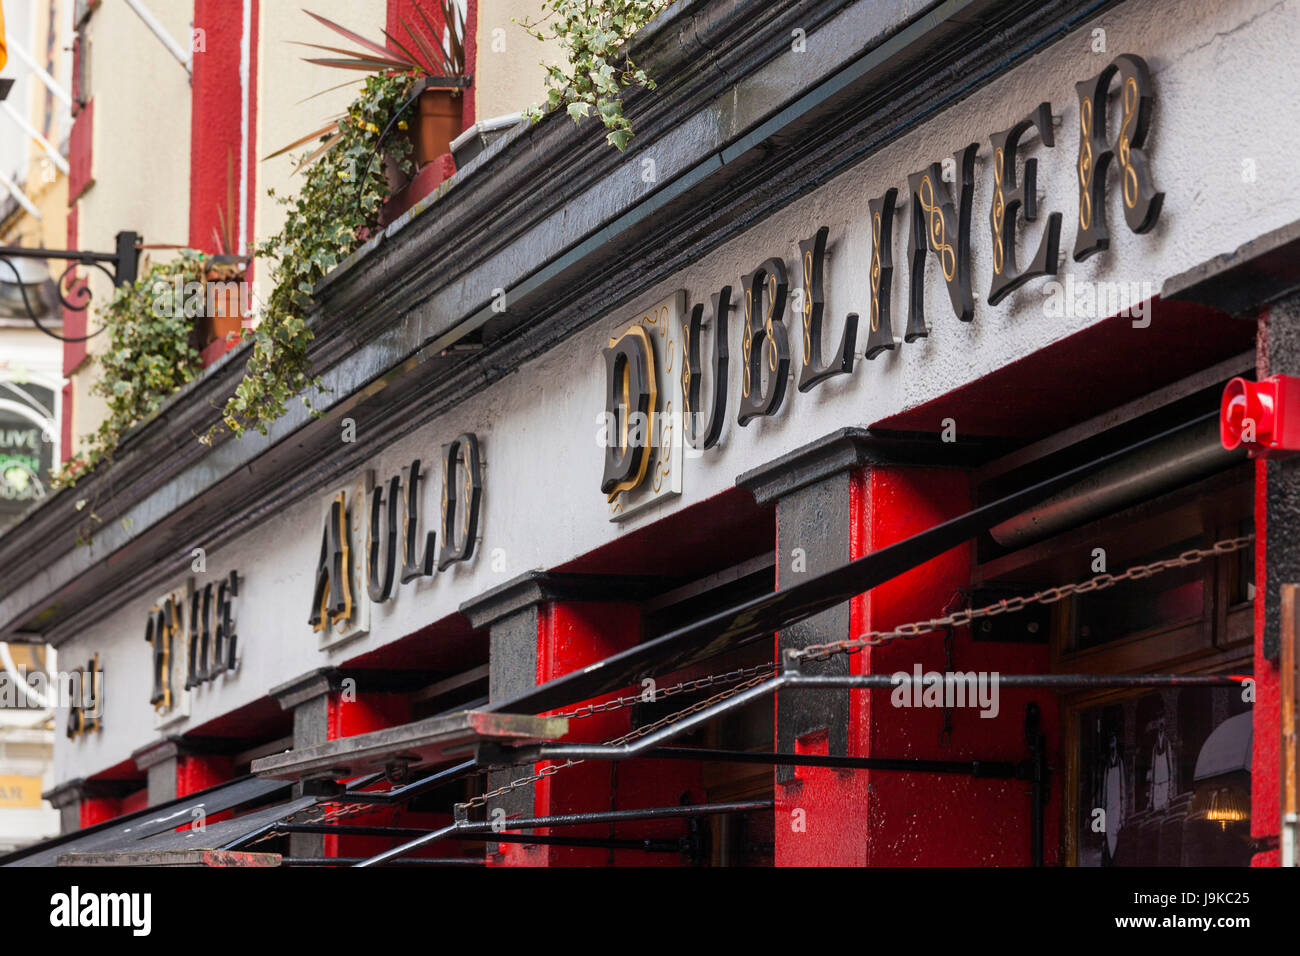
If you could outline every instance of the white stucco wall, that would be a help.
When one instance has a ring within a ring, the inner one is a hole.
[[[1167,194],[1159,226],[1147,236],[1132,235],[1123,223],[1117,189],[1109,191],[1112,250],[1081,265],[1067,260],[1063,272],[1079,279],[1153,284],[1300,217],[1300,195],[1284,186],[1300,152],[1300,122],[1280,106],[1300,99],[1300,75],[1289,68],[1300,34],[1300,1],[1247,0],[1229,5],[1158,0],[1125,6],[1088,25],[858,166],[655,288],[630,307],[600,321],[409,437],[375,454],[368,465],[384,481],[417,456],[430,468],[441,445],[465,430],[479,434],[486,466],[481,550],[472,564],[399,589],[395,599],[372,611],[370,634],[334,652],[322,652],[306,623],[324,496],[288,507],[229,546],[208,554],[205,582],[236,568],[244,577],[238,624],[244,662],[239,673],[195,694],[186,730],[263,696],[277,683],[389,643],[453,612],[460,603],[528,569],[554,567],[653,520],[731,488],[737,475],[842,426],[865,425],[933,398],[1089,325],[1094,318],[1046,318],[1040,279],[994,308],[978,300],[974,323],[957,323],[933,257],[925,285],[930,338],[858,366],[855,373],[802,396],[791,389],[781,416],[739,428],[733,422],[739,396],[740,317],[731,318],[731,417],[721,446],[687,461],[682,498],[615,525],[598,490],[603,462],[594,437],[604,389],[601,347],[643,309],[681,287],[693,304],[775,255],[785,255],[795,285],[797,243],[823,224],[830,227],[827,299],[830,341],[837,341],[845,312],[869,313],[867,201],[893,185],[906,194],[906,175],[972,141],[981,143],[974,207],[974,286],[986,294],[991,272],[987,222],[991,183],[988,139],[1048,98],[1063,117],[1054,151],[1034,146],[1047,211],[1064,212],[1063,249],[1073,248],[1078,111],[1073,87],[1123,51],[1142,55],[1153,69],[1157,103],[1148,143],[1155,182]],[[68,642],[62,660],[78,664],[97,651],[106,670],[104,730],[74,742],[60,740],[56,757],[59,780],[92,773],[122,760],[153,737],[149,692],[149,650],[142,638],[150,600],[140,598]],[[905,224],[898,222],[895,237],[895,328],[907,293]],[[435,515],[436,465],[425,493],[426,524]],[[1091,52],[1093,26],[1106,28],[1107,54]],[[1245,159],[1255,161],[1255,182],[1241,176]],[[1143,349],[1145,331],[1134,328],[1130,348]],[[1037,240],[1037,228],[1022,244],[1022,263]],[[799,353],[800,331],[791,331],[791,352]],[[500,548],[498,570],[489,558]]]
[[[88,47],[88,89],[83,91],[93,102],[91,186],[79,198],[77,248],[112,251],[118,230],[136,230],[146,244],[183,245],[188,241],[191,89],[187,72],[126,3],[100,3],[88,22],[84,37]],[[80,450],[82,438],[96,429],[107,412],[104,400],[89,391],[99,369],[91,362],[73,373],[73,450]],[[193,0],[150,0],[149,10],[177,42],[185,46],[192,34]],[[112,281],[99,270],[85,270],[96,302],[107,302],[112,294]],[[87,342],[88,353],[94,355],[106,348],[107,336],[96,336]],[[147,252],[147,261],[162,261],[175,254],[164,249]],[[96,319],[88,318],[89,328],[99,327]]]

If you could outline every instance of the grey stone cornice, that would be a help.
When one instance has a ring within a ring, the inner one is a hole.
[[[971,447],[931,439],[911,439],[880,435],[863,428],[842,428],[737,477],[736,485],[749,491],[760,505],[766,505],[798,490],[836,475],[874,464],[969,468],[976,453]]]
[[[131,755],[138,769],[145,771],[151,767],[177,757],[184,752],[188,752],[180,736],[172,735],[149,743],[133,751]]]
[[[283,710],[292,710],[299,705],[338,689],[343,675],[338,669],[331,667],[324,667],[315,669],[274,687],[269,691],[269,695],[278,701]]]
[[[461,604],[459,610],[476,630],[510,615],[545,602],[560,601],[583,602],[638,602],[650,593],[665,586],[661,580],[635,576],[565,573],[533,570],[523,573]]]

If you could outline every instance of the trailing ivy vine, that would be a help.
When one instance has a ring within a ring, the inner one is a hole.
[[[256,245],[256,256],[271,263],[272,292],[256,311],[257,324],[241,334],[252,342],[245,375],[222,408],[222,421],[198,439],[207,444],[222,430],[241,436],[250,427],[265,435],[296,395],[311,409],[311,393],[322,385],[311,373],[308,349],[314,335],[308,323],[314,286],[335,266],[358,247],[390,193],[385,167],[386,160],[408,176],[415,172],[404,119],[394,124],[379,155],[380,136],[409,95],[415,74],[369,75],[359,96],[352,102],[327,148],[318,147],[305,168],[303,188],[295,197],[275,197],[288,211],[281,232]],[[82,454],[62,467],[52,482],[56,488],[69,487],[104,461],[110,459],[126,431],[153,415],[167,397],[202,373],[199,355],[190,342],[196,315],[192,284],[202,282],[209,257],[192,250],[181,250],[175,258],[153,266],[131,286],[118,290],[100,317],[108,337],[107,348],[96,356],[101,371],[90,391],[108,401],[108,416],[84,442]]]
[[[99,318],[107,338],[107,347],[94,358],[102,370],[89,391],[106,400],[108,413],[95,432],[85,438],[80,456],[64,463],[52,481],[55,488],[67,487],[113,454],[125,432],[151,416],[167,397],[196,377],[201,370],[198,351],[192,347],[193,308],[187,309],[187,286],[202,282],[207,257],[192,250],[183,250],[168,262],[153,265],[131,285],[117,289]]]
[[[245,376],[223,408],[222,421],[200,439],[208,444],[223,428],[241,436],[250,427],[265,435],[295,395],[310,409],[311,393],[322,388],[320,380],[311,375],[308,348],[314,336],[308,322],[314,286],[363,242],[363,230],[373,222],[390,193],[383,157],[375,155],[380,136],[404,102],[415,79],[412,74],[372,75],[340,121],[337,139],[305,169],[303,187],[295,197],[276,197],[288,212],[282,231],[256,246],[257,257],[272,261],[273,289],[260,311],[257,326],[243,334],[253,340]],[[408,176],[415,171],[407,138],[390,133],[383,144],[385,154]],[[402,118],[394,129],[405,130],[408,122]]]
[[[622,152],[633,135],[630,123],[623,114],[621,97],[628,87],[656,88],[654,81],[625,54],[625,47],[630,38],[670,4],[668,0],[543,0],[544,16],[539,20],[516,20],[528,33],[541,41],[556,40],[565,54],[566,62],[561,65],[547,65],[548,100],[545,109],[534,105],[527,114],[534,122],[547,112],[564,106],[576,123],[595,113],[607,129],[607,140]]]

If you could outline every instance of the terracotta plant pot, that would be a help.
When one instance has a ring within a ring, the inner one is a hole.
[[[205,312],[202,324],[203,348],[215,341],[224,341],[230,333],[239,333],[243,324],[243,289],[249,258],[230,255],[217,255],[209,263],[204,277],[205,283],[223,283],[222,287],[210,290],[205,287]]]
[[[414,157],[418,168],[434,161],[440,156],[451,152],[451,142],[461,133],[462,107],[461,91],[457,89],[426,89],[421,93],[416,106],[416,121],[410,128],[411,139],[414,146]]]

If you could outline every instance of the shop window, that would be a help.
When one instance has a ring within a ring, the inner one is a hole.
[[[1192,623],[1203,619],[1206,606],[1206,573],[1200,565],[1172,569],[1151,577],[1128,581],[1108,589],[1077,596],[1072,601],[1067,639],[1070,649],[1081,650],[1102,646],[1120,637],[1149,631],[1156,628]],[[1201,547],[1204,541],[1198,536],[1143,554],[1134,564],[1150,564]]]
[[[1128,695],[1070,708],[1065,722],[1075,743],[1067,755],[1072,764],[1068,775],[1077,781],[1069,834],[1077,866],[1244,866],[1250,863],[1251,745],[1251,708],[1236,688],[1173,688]]]
[[[1063,860],[1081,866],[1234,866],[1250,864],[1251,708],[1240,688],[1162,688],[1144,690],[1085,692],[1062,696]],[[1254,548],[1247,548],[1079,595],[1021,614],[1000,616],[977,640],[1026,640],[1046,632],[1051,670],[1058,673],[1248,674],[1253,667]],[[1103,571],[1114,574],[1253,533],[1253,468],[1247,463],[1010,553],[999,555],[979,566],[973,602],[1081,581]]]

